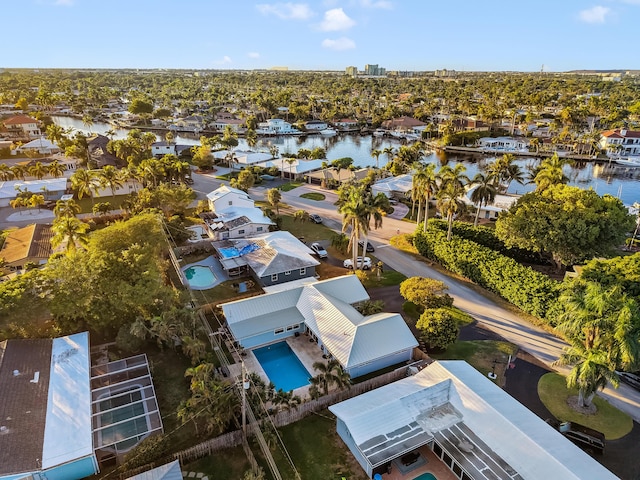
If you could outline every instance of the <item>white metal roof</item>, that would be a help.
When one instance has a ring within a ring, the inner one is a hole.
[[[351,304],[369,299],[368,294],[355,275],[347,275],[286,290],[224,304],[222,307],[230,329],[236,339],[241,340],[282,326],[304,322],[314,332],[329,351],[345,368],[351,368],[391,354],[417,346],[417,342],[399,314],[383,313],[366,317],[362,316]]]
[[[491,450],[499,468],[513,469],[524,479],[566,480],[573,479],[596,478],[604,480],[618,478],[464,361],[439,361],[430,365],[417,374],[329,407],[332,412],[346,424],[356,443],[362,451],[370,452],[373,444],[380,445],[389,439],[387,434],[404,427],[417,431],[415,423],[427,434],[442,436],[456,430],[457,434],[464,434]],[[434,416],[433,412],[445,412]]]
[[[206,195],[209,200],[214,201],[225,196],[229,194],[233,194],[241,198],[251,200],[248,194],[241,190],[225,185],[221,185],[220,187]]]
[[[50,192],[54,192],[65,191],[68,179],[63,177],[64,178],[56,178],[36,180],[22,180],[0,181],[0,198],[15,198],[18,193],[16,187],[27,190],[33,193],[40,194],[43,192],[43,188]]]
[[[276,167],[280,170],[286,172],[290,172],[293,174],[301,174],[322,169],[322,164],[327,160],[317,159],[291,159],[279,158],[266,161],[261,163],[260,166],[267,168]],[[294,160],[290,165],[287,160]]]
[[[411,191],[413,187],[413,176],[410,174],[404,174],[394,177],[390,177],[379,180],[372,185],[372,190],[380,192],[391,192],[395,191],[405,193]]]
[[[172,462],[153,469],[128,478],[125,480],[182,480],[183,478],[179,461],[176,460]]]
[[[255,243],[261,247],[242,256],[258,277],[263,277],[284,272],[305,268],[313,267],[321,263],[313,256],[313,251],[289,232],[287,231],[277,231],[258,236],[254,236],[244,240]]]
[[[42,468],[46,469],[93,454],[92,436],[89,337],[87,332],[53,339],[46,419],[42,458]]]

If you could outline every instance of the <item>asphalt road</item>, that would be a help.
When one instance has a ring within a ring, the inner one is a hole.
[[[425,262],[416,261],[414,257],[389,245],[389,239],[398,233],[413,233],[416,224],[385,217],[382,229],[370,231],[369,238],[376,249],[375,256],[391,268],[407,276],[421,276],[433,278],[443,281],[449,286],[449,293],[454,299],[455,305],[471,315],[486,328],[497,333],[509,342],[513,343],[552,369],[567,373],[567,369],[561,369],[553,365],[565,346],[565,342],[501,306],[488,297],[471,288],[464,282],[445,275],[431,267]],[[303,209],[311,213],[316,213],[323,217],[325,225],[335,230],[341,230],[341,217],[334,204],[338,197],[334,192],[323,190],[318,187],[305,185],[282,194],[282,201],[295,209]],[[615,406],[629,414],[635,421],[640,422],[640,392],[622,383],[618,390],[608,387],[599,394]],[[300,198],[301,194],[313,191],[321,192],[326,197],[324,201],[318,201]],[[253,198],[262,198],[269,187],[253,188],[251,192]]]

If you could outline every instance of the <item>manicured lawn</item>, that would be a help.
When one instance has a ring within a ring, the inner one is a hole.
[[[394,270],[388,269],[383,272],[379,279],[376,273],[369,271],[367,273],[367,279],[362,284],[367,288],[372,288],[386,286],[398,285],[408,277]]]
[[[344,477],[350,480],[364,480],[368,477],[358,465],[348,449],[336,433],[336,419],[327,409],[318,414],[309,416],[300,421],[282,428],[279,431],[285,445],[302,479],[307,480],[332,480]],[[274,453],[274,457],[284,478],[295,478],[281,452],[278,448]]]
[[[281,190],[287,192],[296,188],[304,184],[301,182],[291,182],[282,185],[278,188]]]
[[[562,421],[572,421],[604,433],[606,440],[613,440],[623,437],[633,429],[633,421],[628,415],[609,404],[606,400],[596,396],[593,401],[598,413],[591,415],[587,415],[574,411],[567,403],[567,399],[571,396],[576,396],[578,392],[575,388],[570,389],[566,388],[566,377],[555,373],[548,373],[540,378],[538,385],[538,394],[545,407],[558,419]]]
[[[255,281],[248,277],[242,277],[226,281],[210,289],[206,290],[194,291],[195,297],[200,305],[222,303],[252,296],[262,293],[262,289],[255,283]],[[246,292],[239,294],[234,284],[249,280],[254,282],[254,286]]]
[[[441,353],[429,353],[430,356],[439,360],[465,360],[475,368],[486,376],[488,373],[493,371],[494,360],[498,361],[495,365],[495,371],[497,378],[494,382],[501,386],[504,385],[504,374],[509,356],[515,354],[517,347],[511,343],[498,341],[486,340],[478,340],[474,341],[459,341],[450,346],[447,350]]]
[[[295,222],[292,215],[281,215],[282,221],[281,229],[289,232],[298,238],[303,238],[303,241],[308,245],[313,242],[323,240],[327,240],[331,239],[335,232],[321,224],[317,224],[312,222]]]
[[[301,195],[300,196],[300,197],[317,201],[321,201],[325,200],[326,196],[320,193],[314,192],[309,192]]]
[[[114,197],[108,195],[101,197],[97,197],[93,199],[93,203],[90,197],[84,197],[79,200],[75,200],[81,209],[81,213],[92,213],[93,205],[94,204],[110,202],[112,210],[119,210],[123,202],[127,199],[129,195],[117,195]]]

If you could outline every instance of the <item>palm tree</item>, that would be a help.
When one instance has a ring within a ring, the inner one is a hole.
[[[26,167],[23,165],[15,165],[11,167],[11,171],[13,175],[13,178],[18,179],[24,180],[26,175],[27,171]]]
[[[89,115],[84,115],[82,118],[82,122],[84,126],[88,128],[90,135],[91,133],[91,127],[93,124],[93,118]]]
[[[326,363],[322,362],[316,362],[312,364],[313,369],[319,372],[315,377],[317,384],[317,386],[321,388],[324,395],[327,395],[330,387],[335,381],[335,376],[333,372],[336,365],[340,366],[335,359],[333,359]]]
[[[589,406],[595,392],[606,385],[607,380],[617,386],[616,369],[636,368],[640,359],[640,312],[636,300],[623,293],[619,285],[607,288],[598,283],[578,279],[559,297],[559,304],[564,305],[564,311],[559,317],[559,323],[556,328],[565,335],[570,345],[558,360],[558,364],[574,366],[567,380],[569,386],[578,386],[580,405]]]
[[[97,181],[101,188],[110,188],[113,197],[115,197],[115,193],[117,189],[122,187],[124,183],[122,176],[118,170],[114,166],[110,165],[105,165],[97,174]]]
[[[387,163],[390,163],[395,155],[395,149],[392,147],[387,147],[382,151],[387,157]]]
[[[524,178],[522,170],[519,165],[515,164],[515,156],[511,154],[504,154],[503,156],[497,159],[486,168],[488,172],[498,184],[498,190],[505,193],[508,189],[512,181],[516,181],[522,185],[524,182]]]
[[[275,208],[276,210],[276,215],[279,215],[279,204],[281,200],[281,194],[280,190],[276,188],[272,188],[267,191],[267,200],[271,206]]]
[[[0,163],[0,181],[6,181],[10,180],[14,178],[14,174],[12,170],[8,165],[4,163]]]
[[[358,244],[361,234],[365,235],[368,233],[370,218],[369,210],[363,201],[362,194],[362,189],[351,185],[347,193],[347,198],[344,204],[339,207],[339,212],[343,215],[342,228],[342,233],[346,233],[349,228],[351,229],[349,244],[352,254],[353,268],[357,268]]]
[[[536,184],[536,190],[541,191],[553,185],[562,184],[566,184],[569,179],[564,173],[563,169],[565,165],[569,164],[570,160],[562,158],[562,160],[555,152],[554,155],[542,161],[533,180]]]
[[[429,217],[429,208],[431,200],[436,193],[438,188],[438,182],[440,178],[440,174],[435,172],[435,164],[427,164],[422,171],[422,177],[421,186],[425,201],[425,214],[424,219],[423,232],[426,232],[427,225]]]
[[[87,233],[89,229],[89,225],[72,216],[63,216],[55,219],[52,226],[52,230],[54,235],[50,241],[54,249],[66,241],[66,252],[71,253],[75,251],[78,245],[85,247],[88,243],[88,238]]]
[[[48,168],[41,162],[36,162],[33,166],[29,167],[28,171],[30,175],[40,180],[49,173]]]
[[[491,174],[485,175],[481,173],[477,173],[470,183],[476,186],[471,195],[471,201],[478,206],[477,207],[474,223],[476,227],[478,223],[480,210],[483,204],[485,206],[494,202],[497,191],[493,181],[493,177]]]
[[[307,223],[310,219],[310,215],[308,211],[304,210],[299,210],[294,213],[294,222]]]
[[[62,200],[58,200],[54,208],[54,213],[57,218],[64,217],[76,217],[81,211],[80,206],[73,200],[68,200],[64,201]]]
[[[79,200],[86,196],[90,197],[92,204],[94,203],[93,194],[94,189],[97,187],[97,179],[94,171],[83,169],[78,169],[71,177],[71,181],[72,187],[76,192]]]
[[[37,194],[33,194],[28,198],[27,202],[27,206],[30,208],[36,208],[36,206],[40,212],[40,208],[45,202],[44,195]]]
[[[293,164],[297,162],[297,159],[295,158],[288,158],[284,160],[289,166],[289,180],[292,181],[293,181],[292,169]]]
[[[59,145],[61,140],[64,139],[67,133],[66,129],[58,125],[54,124],[49,124],[46,129],[46,138]]]
[[[379,169],[379,156],[383,154],[383,151],[378,149],[374,149],[371,153],[372,157],[374,157],[376,161],[376,169]]]
[[[22,207],[26,206],[25,198],[19,196],[9,202],[10,206],[15,209],[19,209]]]
[[[48,167],[48,174],[56,178],[58,178],[62,176],[66,170],[65,166],[59,163],[58,160],[55,160],[49,164]]]

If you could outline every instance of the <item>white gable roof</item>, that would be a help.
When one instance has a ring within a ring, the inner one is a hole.
[[[208,194],[207,193],[207,198],[212,201],[215,201],[227,195],[231,194],[242,199],[251,200],[251,199],[247,193],[243,191],[226,185],[223,185]]]
[[[596,478],[604,480],[618,478],[464,361],[438,361],[428,366],[417,374],[329,407],[332,412],[345,423],[359,448],[366,451],[372,440],[404,427],[415,430],[416,435],[438,435],[450,428],[467,429],[520,475],[524,479],[566,480],[573,479]],[[433,415],[440,410],[443,415]]]
[[[347,275],[274,293],[228,303],[221,305],[231,331],[237,339],[257,335],[281,326],[304,322],[316,335],[334,357],[347,369],[417,346],[417,342],[399,314],[385,313],[365,317],[350,305],[370,298],[355,275]]]

